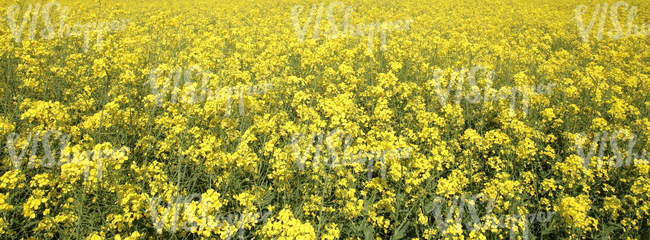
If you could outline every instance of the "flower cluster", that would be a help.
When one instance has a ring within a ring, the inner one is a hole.
[[[341,134],[340,139],[342,140],[344,136],[344,132],[339,129],[330,131],[326,138],[326,142],[330,156],[330,164],[326,159],[323,161],[326,167],[334,168],[340,165],[345,166],[356,164],[364,165],[368,161],[368,181],[372,180],[374,165],[374,159],[381,160],[381,173],[382,179],[386,179],[386,158],[388,152],[388,157],[398,158],[396,159],[408,158],[413,148],[400,148],[391,151],[383,150],[377,150],[367,153],[362,150],[358,151],[355,159],[355,153],[348,150],[353,141],[353,135],[347,135],[344,146],[342,159],[339,164],[338,156],[333,141],[333,135]],[[309,142],[304,149],[301,157],[299,143],[303,138],[302,133],[296,133],[291,137],[294,159],[302,172],[305,168],[305,162],[312,150],[314,141],[318,133],[314,132]],[[320,160],[320,153],[322,149],[324,132],[320,132],[312,161],[312,165],[314,169],[318,169]]]
[[[462,98],[463,81],[467,78],[471,89],[465,96],[467,101],[471,103],[479,103],[482,99],[486,102],[501,100],[505,100],[510,98],[510,114],[514,115],[515,101],[518,91],[523,98],[522,106],[525,117],[528,113],[529,99],[530,94],[538,94],[540,95],[552,93],[552,89],[556,84],[551,82],[548,85],[540,84],[536,87],[534,86],[514,87],[511,89],[503,87],[498,91],[491,87],[495,74],[494,70],[488,72],[484,66],[478,65],[468,71],[465,67],[459,72],[455,69],[450,78],[447,88],[445,92],[441,89],[441,80],[445,73],[443,69],[435,69],[433,83],[436,88],[436,92],[440,103],[443,107],[447,105],[452,85],[456,83],[457,87],[455,103],[459,104]],[[483,98],[480,93],[480,90],[476,84],[478,70],[484,70],[486,84]]]
[[[61,39],[65,35],[66,37],[75,36],[79,36],[85,31],[84,46],[84,52],[88,52],[90,31],[96,32],[97,38],[96,46],[98,51],[102,51],[102,32],[106,29],[110,29],[110,31],[120,31],[125,29],[129,19],[122,19],[122,21],[114,20],[110,22],[99,21],[94,23],[80,24],[77,21],[72,28],[70,24],[65,24],[65,21],[68,16],[69,10],[68,6],[61,7],[60,3],[54,1],[44,5],[41,12],[41,6],[39,2],[34,6],[30,3],[24,15],[19,28],[16,23],[16,17],[21,8],[17,5],[12,5],[7,8],[7,18],[9,27],[16,43],[20,43],[24,28],[26,24],[30,19],[30,14],[32,19],[29,37],[30,40],[34,40],[36,30],[36,26],[39,16],[42,16],[44,27],[40,32],[40,36],[44,39],[52,39],[57,36]],[[58,34],[54,29],[51,19],[53,6],[59,13],[59,23],[56,25],[59,27]]]
[[[338,1],[329,4],[327,8],[326,17],[329,23],[329,27],[324,34],[329,40],[333,40],[339,37],[356,36],[365,36],[367,31],[368,39],[368,51],[372,53],[373,39],[374,33],[381,31],[382,51],[386,51],[386,32],[395,31],[408,30],[410,25],[413,21],[412,19],[398,20],[394,23],[390,21],[380,22],[376,22],[366,25],[359,23],[355,31],[354,25],[350,24],[350,20],[353,13],[353,7],[349,5],[346,9],[344,3]],[[300,42],[304,42],[306,32],[313,18],[317,5],[313,3],[312,8],[306,21],[302,26],[299,22],[298,16],[303,12],[303,5],[294,5],[291,10],[291,16],[296,34]],[[322,2],[318,9],[318,14],[315,20],[314,30],[312,35],[314,40],[318,40],[320,33],[320,26],[324,5]],[[344,21],[342,25],[343,29],[339,34],[338,26],[335,21],[333,12],[337,6],[341,10],[345,9]]]
[[[192,65],[186,69],[183,79],[185,83],[185,92],[182,101],[189,104],[193,104],[198,101],[199,102],[213,101],[227,97],[225,115],[226,117],[230,117],[232,97],[234,95],[239,95],[239,109],[240,115],[244,115],[244,95],[259,94],[266,94],[268,89],[272,87],[271,83],[253,85],[248,87],[244,86],[227,88],[207,89],[211,74],[210,70],[203,71],[201,67],[197,65]],[[159,91],[157,80],[162,72],[157,69],[153,69],[149,75],[149,81],[144,83],[149,83],[154,97],[159,107],[163,106],[163,98],[170,84],[175,71],[176,73],[172,91],[171,102],[172,104],[176,103],[179,90],[178,86],[183,70],[180,66],[178,69],[172,69],[167,80],[164,84],[162,91]],[[202,77],[202,82],[201,89],[197,91],[191,79],[192,74],[195,70],[198,71],[198,75]]]
[[[171,232],[176,232],[180,208],[185,207],[185,215],[184,219],[188,219],[180,226],[185,230],[191,232],[209,232],[215,229],[220,229],[225,226],[227,230],[227,240],[231,235],[231,227],[234,226],[239,230],[240,239],[244,239],[245,234],[244,230],[247,223],[253,223],[266,222],[268,217],[272,212],[267,210],[263,213],[257,212],[249,212],[245,214],[229,214],[227,218],[220,214],[216,214],[214,218],[206,216],[211,209],[213,201],[210,197],[214,192],[212,189],[205,194],[194,193],[186,197],[182,206],[180,202],[183,198],[183,194],[176,197],[172,196],[169,198],[168,205],[160,217],[158,212],[161,201],[160,197],[152,197],[149,202],[152,220],[158,234],[162,234],[163,226],[168,218],[170,211],[174,210],[173,219],[171,219],[171,227],[169,228]],[[196,218],[194,214],[199,208],[202,212],[200,218]],[[196,198],[200,200],[197,202],[192,201]],[[201,234],[208,236],[210,234]],[[206,197],[204,200],[204,194]],[[197,225],[197,219],[199,222]]]
[[[625,159],[625,166],[629,166],[633,159],[635,164],[637,159],[641,164],[646,164],[650,163],[650,153],[644,150],[642,155],[632,151],[637,141],[637,135],[629,132],[623,129],[618,130],[613,132],[610,138],[610,146],[617,161],[612,165],[616,168],[623,166],[623,157],[619,149],[618,142],[618,135],[627,135],[628,143],[626,150],[627,156]],[[604,133],[598,132],[593,139],[589,153],[585,157],[583,146],[587,136],[583,133],[577,134],[575,138],[575,147],[578,154],[582,160],[582,164],[585,170],[589,170],[589,165],[599,144],[598,143],[599,139],[601,140],[597,165],[597,169],[601,169],[603,162],[603,155],[607,145],[606,143],[608,135],[607,130]],[[613,158],[610,157],[608,161],[607,165],[611,167]]]
[[[497,220],[492,214],[494,207],[495,198],[488,198],[484,193],[475,194],[468,199],[467,204],[472,221],[466,223],[465,225],[468,230],[472,232],[482,230],[487,230],[497,228],[510,228],[510,239],[515,240],[515,226],[517,221],[524,222],[524,229],[523,233],[524,239],[527,239],[528,229],[529,224],[550,222],[553,216],[556,212],[552,211],[521,215],[516,215],[510,216],[502,214]],[[434,198],[433,207],[428,213],[434,212],[435,221],[443,235],[448,231],[452,232],[457,230],[449,228],[453,216],[456,215],[454,226],[461,226],[462,218],[466,201],[466,196],[464,195],[460,199],[456,195],[446,215],[446,219],[442,219],[442,209],[446,199],[439,197]],[[485,211],[486,215],[484,216],[485,222],[481,223],[481,219],[477,214],[477,210],[475,206],[477,198],[482,198],[483,202],[488,201]],[[458,207],[457,216],[455,213],[456,207]]]
[[[101,180],[102,172],[102,159],[108,160],[112,158],[119,158],[128,156],[129,147],[123,147],[119,149],[114,148],[111,152],[105,149],[103,150],[85,151],[85,155],[82,151],[75,151],[66,155],[64,152],[68,147],[69,135],[61,133],[57,130],[52,130],[45,132],[42,136],[42,144],[45,155],[40,160],[40,165],[46,168],[50,168],[54,166],[55,162],[63,168],[68,167],[64,164],[79,164],[84,161],[84,181],[88,181],[89,169],[89,165],[94,157],[96,167],[97,181]],[[23,159],[31,141],[32,147],[28,165],[29,169],[35,168],[37,157],[38,144],[41,138],[40,130],[33,137],[31,132],[30,132],[19,155],[17,156],[15,145],[21,136],[15,132],[8,135],[7,140],[7,146],[10,156],[12,165],[17,171],[21,170]],[[50,141],[49,139],[52,134],[58,134],[54,137],[60,139],[60,157],[57,163],[54,157],[56,151],[52,152]],[[118,155],[120,150],[122,154]]]
[[[599,10],[601,9],[601,5],[597,4],[589,22],[589,26],[585,28],[583,17],[588,8],[586,5],[580,5],[576,7],[574,20],[575,18],[580,35],[584,42],[588,42],[591,30],[600,12],[600,20],[597,35],[597,40],[603,40],[604,26],[606,21],[608,10],[609,10],[611,21],[615,28],[607,32],[610,38],[616,40],[620,39],[624,36],[627,38],[631,36],[633,29],[634,31],[634,36],[640,37],[650,35],[650,26],[648,23],[644,23],[640,26],[633,23],[638,12],[637,6],[630,6],[626,1],[618,1],[609,8],[607,3],[602,4],[602,14]],[[618,18],[618,11],[622,6],[622,12],[628,12],[628,16],[626,24],[627,28],[624,35],[623,27]]]

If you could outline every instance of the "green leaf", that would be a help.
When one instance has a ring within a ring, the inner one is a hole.
[[[610,222],[606,225],[608,226],[604,228],[604,232],[603,233],[605,237],[609,238],[609,237],[611,233],[612,232],[619,229],[623,229],[624,228],[620,225],[612,222]]]
[[[410,225],[410,221],[407,221],[407,222],[403,224],[400,226],[398,231],[395,237],[397,238],[395,239],[400,239],[404,238],[406,230],[407,230],[409,225]]]

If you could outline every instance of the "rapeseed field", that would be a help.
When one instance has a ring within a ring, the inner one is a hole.
[[[608,2],[601,0],[484,0],[342,1],[250,0],[228,1],[206,0],[0,1],[0,219],[0,239],[492,239],[650,239],[650,98],[650,1]]]

